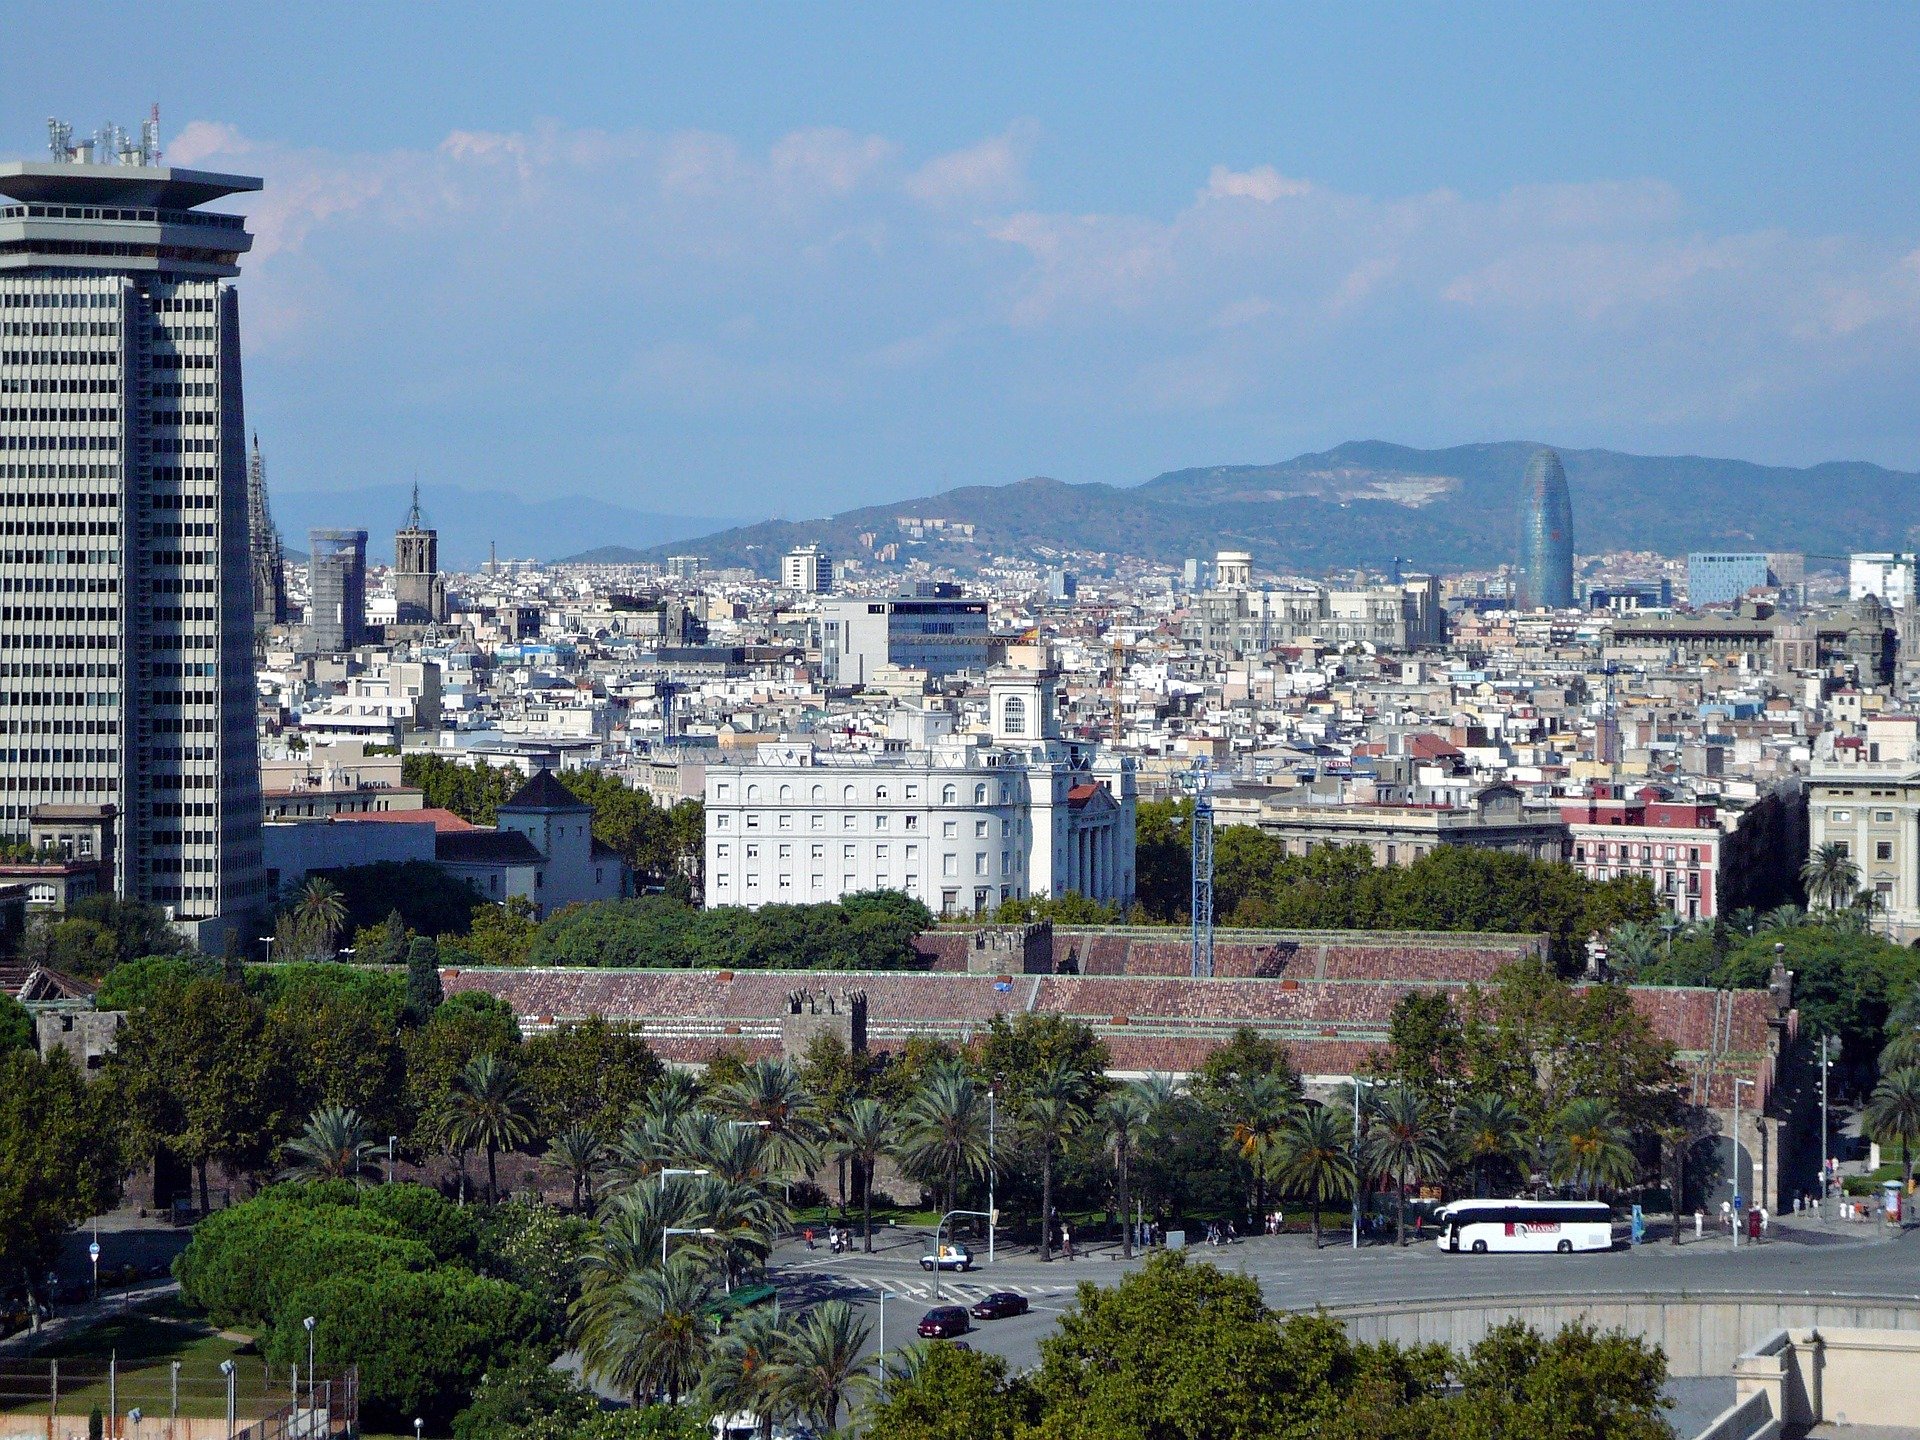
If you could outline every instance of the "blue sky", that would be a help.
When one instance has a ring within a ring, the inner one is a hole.
[[[343,490],[410,479],[547,496],[578,493],[670,513],[792,517],[1035,474],[1129,484],[1176,466],[1273,460],[1358,437],[1431,445],[1511,438],[1801,463],[1844,457],[1920,467],[1920,105],[1915,105],[1920,6],[1432,6],[846,5],[84,7],[9,0],[0,19],[0,155],[37,154],[46,116],[132,122],[157,98],[172,161],[263,174],[244,292],[249,406],[281,490]]]

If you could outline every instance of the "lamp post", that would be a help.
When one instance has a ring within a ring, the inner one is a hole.
[[[668,1244],[669,1238],[678,1235],[689,1235],[712,1236],[717,1232],[713,1227],[686,1228],[680,1227],[664,1227],[662,1232],[661,1261],[663,1268],[667,1262]]]
[[[1660,924],[1660,929],[1665,933],[1665,953],[1667,959],[1671,960],[1671,946],[1674,933],[1683,925],[1677,916],[1670,913]]]
[[[1739,1248],[1745,1221],[1745,1205],[1741,1187],[1740,1136],[1740,1089],[1744,1086],[1752,1086],[1755,1082],[1749,1079],[1735,1078],[1733,1082],[1734,1089],[1733,1106],[1733,1177],[1732,1182],[1734,1189],[1734,1248]],[[1752,1178],[1750,1170],[1745,1179],[1750,1182]]]
[[[675,1176],[701,1177],[711,1175],[711,1170],[703,1168],[689,1168],[667,1167],[657,1172],[660,1187],[663,1188],[668,1176]]]
[[[988,1261],[990,1266],[994,1263],[995,1245],[995,1232],[997,1228],[997,1206],[995,1201],[996,1141],[996,1087],[990,1084],[989,1091],[989,1253]],[[1043,1229],[1047,1222],[1047,1217],[1042,1216]]]
[[[1828,1089],[1830,1062],[1828,1056],[1828,1036],[1823,1032],[1821,1039],[1821,1132],[1822,1136],[1820,1182],[1820,1197],[1823,1202],[1827,1199],[1829,1168],[1829,1136]],[[1830,1207],[1822,1203],[1823,1220]]]
[[[98,1238],[96,1225],[93,1236],[89,1243],[88,1250],[92,1271],[92,1298],[97,1303],[99,1296],[99,1264],[102,1251]]]
[[[423,1434],[424,1420],[420,1418],[414,1418],[413,1425],[415,1440],[420,1440]]]
[[[221,1362],[219,1370],[226,1380],[226,1430],[227,1440],[234,1440],[237,1415],[236,1368],[234,1360],[228,1359]]]
[[[1368,1077],[1354,1075],[1353,1080],[1354,1110],[1352,1143],[1351,1148],[1354,1171],[1354,1182],[1352,1206],[1352,1228],[1351,1249],[1358,1251],[1361,1214],[1360,1130],[1361,1126],[1361,1100],[1362,1086],[1370,1086],[1375,1082]]]
[[[398,1136],[390,1133],[387,1143],[387,1158],[386,1181],[389,1185],[393,1183],[395,1166],[395,1149]]]
[[[272,948],[275,937],[271,934],[262,936],[256,938],[267,946],[266,962],[270,964],[272,960]]]
[[[309,1358],[309,1364],[307,1373],[308,1407],[310,1413],[313,1408],[314,1387],[315,1333],[317,1318],[311,1315],[304,1318],[302,1323],[306,1332]]]

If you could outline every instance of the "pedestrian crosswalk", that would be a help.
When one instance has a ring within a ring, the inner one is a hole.
[[[993,1283],[947,1275],[939,1283],[939,1298],[945,1302],[971,1305],[990,1293],[1012,1292],[1032,1300],[1073,1294],[1076,1286],[1063,1284]],[[848,1276],[857,1284],[869,1289],[883,1290],[892,1298],[931,1302],[935,1296],[935,1282],[931,1277],[921,1280]]]

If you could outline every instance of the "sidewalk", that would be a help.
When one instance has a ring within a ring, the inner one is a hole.
[[[180,1282],[173,1280],[151,1282],[104,1294],[96,1301],[92,1300],[76,1305],[56,1307],[54,1315],[37,1329],[24,1330],[0,1341],[0,1355],[30,1354],[68,1334],[83,1330],[100,1320],[134,1309],[154,1300],[178,1293]]]

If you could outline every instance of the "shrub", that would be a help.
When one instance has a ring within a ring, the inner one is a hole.
[[[383,1270],[425,1270],[435,1262],[430,1246],[401,1236],[399,1226],[384,1217],[349,1207],[312,1207],[261,1198],[209,1216],[197,1226],[190,1243],[173,1264],[187,1303],[206,1311],[216,1325],[262,1327],[275,1321],[290,1294],[326,1277],[364,1277]]]
[[[262,1348],[270,1363],[285,1364],[305,1359],[307,1340],[303,1317],[317,1317],[314,1338],[316,1361],[324,1370],[359,1365],[363,1419],[371,1428],[400,1431],[419,1416],[436,1428],[445,1425],[490,1369],[526,1355],[526,1339],[540,1325],[535,1299],[519,1287],[452,1267],[420,1272],[381,1268],[368,1275],[335,1275],[290,1294]]]

